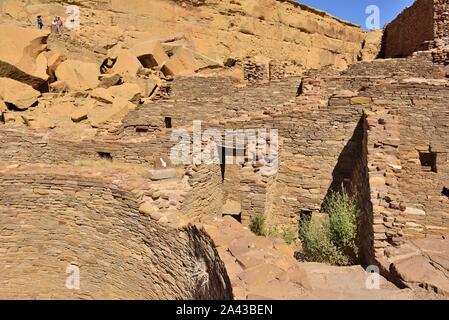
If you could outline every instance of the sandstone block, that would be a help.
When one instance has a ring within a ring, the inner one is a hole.
[[[46,83],[49,77],[47,73],[47,62],[45,52],[47,48],[46,41],[50,32],[26,28],[22,28],[11,25],[0,25],[0,60],[0,77],[7,77],[31,86],[35,89],[40,90]]]
[[[241,212],[241,203],[233,200],[227,200],[224,206],[223,205],[222,214],[225,215],[239,215]]]
[[[114,98],[111,93],[107,89],[103,88],[96,88],[90,93],[91,97],[103,103],[108,103],[108,104],[113,102]]]
[[[404,214],[415,215],[422,216],[426,215],[426,212],[424,210],[416,208],[408,207],[406,207]]]
[[[150,170],[149,173],[149,179],[153,180],[154,181],[169,179],[176,178],[177,176],[176,170],[170,168],[170,169]]]
[[[173,55],[163,66],[160,70],[167,76],[171,76],[186,75],[191,74],[201,69],[210,68],[214,68],[222,66],[220,63],[209,58],[184,47],[181,47],[176,49]]]
[[[129,112],[135,109],[136,106],[132,103],[122,98],[115,98],[112,105],[105,105],[101,106],[93,105],[88,108],[88,117],[92,126],[95,127],[99,127],[100,125],[110,121],[116,121],[120,120]]]
[[[431,100],[425,100],[413,99],[413,104],[416,105],[420,106],[421,105],[429,105],[433,104],[433,101]]]
[[[120,74],[116,73],[112,74],[105,74],[101,76],[100,77],[100,82],[99,87],[108,89],[109,87],[117,85],[121,80],[122,76]]]
[[[114,65],[111,70],[111,73],[116,73],[122,75],[129,75],[135,77],[142,66],[140,62],[130,50],[121,49],[116,51],[116,58],[115,56],[116,61]]]
[[[354,97],[352,98],[351,99],[351,104],[354,105],[366,105],[371,103],[372,101],[372,99],[368,97]]]
[[[19,109],[23,110],[27,109],[37,102],[38,97],[41,95],[40,92],[34,89],[28,85],[12,79],[6,78],[0,78],[0,97],[5,103],[9,103],[13,105]]]
[[[71,90],[78,91],[82,91],[94,88],[98,86],[99,82],[98,78],[99,74],[99,67],[94,63],[89,63],[76,60],[66,60],[59,65],[55,72],[57,79],[66,83],[67,87]]]
[[[136,84],[130,83],[123,83],[125,84],[110,87],[110,88],[106,89],[107,93],[114,98],[120,98],[129,101],[135,102],[139,100],[141,96],[141,91],[140,87]]]
[[[71,120],[74,122],[80,122],[88,118],[87,109],[84,107],[80,107],[71,113]]]
[[[165,62],[169,60],[169,58],[162,47],[160,42],[151,40],[139,43],[132,48],[131,47],[131,52],[136,56],[142,65],[146,68],[152,68],[158,66],[160,67],[164,65]]]

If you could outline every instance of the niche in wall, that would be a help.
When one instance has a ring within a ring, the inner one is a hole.
[[[419,155],[420,163],[424,170],[429,171],[436,173],[437,173],[437,153],[433,152],[420,152]]]
[[[109,160],[107,161],[112,161],[113,159],[111,153],[107,152],[97,152],[98,156],[102,159]]]
[[[170,117],[166,117],[164,118],[165,128],[172,128],[172,118]]]

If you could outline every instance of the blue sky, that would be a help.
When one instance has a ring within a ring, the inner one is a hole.
[[[380,26],[381,28],[387,23],[394,19],[402,10],[414,3],[414,0],[298,0],[296,1],[325,11],[337,17],[361,25],[364,29],[366,25],[365,21],[368,16],[365,12],[366,8],[370,5],[375,5],[379,7],[380,17]]]

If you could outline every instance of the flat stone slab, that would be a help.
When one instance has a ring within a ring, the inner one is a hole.
[[[232,215],[232,216],[241,214],[241,206],[240,202],[232,200],[227,200],[225,204],[222,209],[222,214],[225,215]]]
[[[150,170],[149,173],[149,179],[156,181],[175,178],[177,177],[177,172],[173,169],[159,169],[157,170]]]

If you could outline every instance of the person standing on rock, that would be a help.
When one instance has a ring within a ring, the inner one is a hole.
[[[58,32],[59,30],[58,28],[57,17],[55,16],[52,22],[52,33],[54,32]]]
[[[59,34],[62,34],[63,30],[63,22],[61,18],[61,17],[58,16],[57,19],[57,26]]]
[[[44,25],[43,22],[42,18],[39,14],[39,16],[37,16],[37,25],[39,30],[42,30]]]

